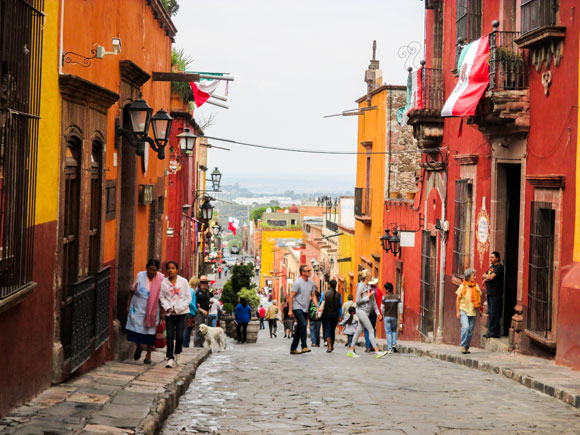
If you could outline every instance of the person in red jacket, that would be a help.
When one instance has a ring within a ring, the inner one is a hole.
[[[259,329],[265,329],[264,318],[265,320],[266,311],[265,309],[261,304],[258,310],[258,316],[260,321],[260,325]]]

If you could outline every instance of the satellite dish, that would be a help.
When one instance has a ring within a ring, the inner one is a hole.
[[[271,213],[272,211],[272,210],[269,206],[266,210],[267,213]]]

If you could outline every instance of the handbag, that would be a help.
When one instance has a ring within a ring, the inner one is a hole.
[[[158,324],[156,330],[155,348],[164,348],[166,345],[166,333],[165,320],[161,320]]]

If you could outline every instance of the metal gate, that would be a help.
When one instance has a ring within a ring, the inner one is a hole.
[[[41,71],[44,6],[44,0],[0,0],[0,299],[15,293],[32,280],[35,201],[39,114],[40,114]]]
[[[435,282],[436,278],[435,269],[436,265],[435,246],[435,237],[431,236],[429,231],[422,231],[421,275],[420,315],[419,328],[419,332],[425,336],[429,336],[434,330],[434,313],[435,291]]]

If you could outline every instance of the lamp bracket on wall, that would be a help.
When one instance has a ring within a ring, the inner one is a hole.
[[[158,158],[161,160],[165,158],[164,147],[162,146],[158,146],[152,138],[148,136],[143,137],[141,136],[137,137],[130,131],[120,126],[120,121],[119,117],[116,117],[115,122],[115,148],[118,149],[119,147],[120,138],[123,137],[130,145],[136,149],[136,155],[143,157],[145,154],[145,143],[148,143],[154,151],[158,154]]]
[[[77,64],[83,67],[89,67],[91,64],[93,59],[97,58],[97,51],[98,50],[94,49],[90,52],[92,56],[84,56],[80,54],[71,51],[63,53],[62,64],[68,63],[71,64]]]

